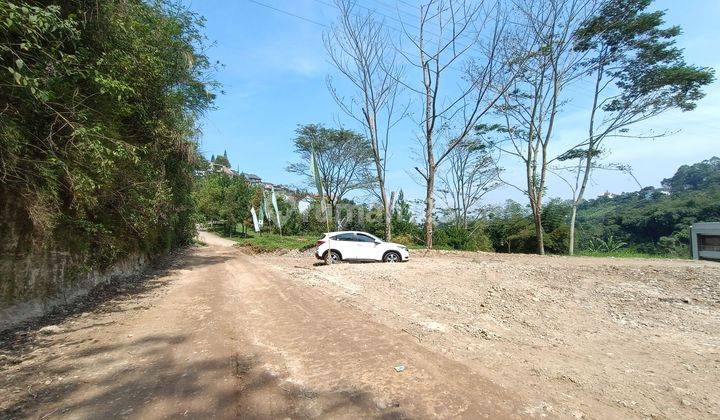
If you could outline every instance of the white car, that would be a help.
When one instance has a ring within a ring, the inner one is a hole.
[[[373,261],[394,262],[409,261],[409,252],[407,247],[403,245],[390,242],[386,242],[379,238],[366,232],[354,231],[327,232],[317,243],[316,258],[325,260],[328,263],[351,260],[354,261]]]

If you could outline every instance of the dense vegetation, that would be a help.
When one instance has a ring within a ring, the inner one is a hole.
[[[256,202],[258,190],[251,187],[243,177],[233,177],[223,173],[209,173],[198,178],[192,195],[197,212],[197,219],[201,222],[222,222],[217,226],[224,234],[233,235],[238,224],[246,227],[252,223],[249,212],[252,202]]]
[[[706,221],[720,221],[720,157],[713,158],[696,164],[681,166],[671,178],[663,180],[661,188],[648,187],[636,192],[622,194],[611,198],[603,197],[588,201],[582,205],[579,221],[581,232],[581,247],[592,251],[598,246],[603,249],[603,241],[613,240],[625,242],[628,248],[644,253],[685,256],[689,255],[689,226],[695,222]]]
[[[595,255],[688,257],[689,253],[689,226],[697,221],[720,221],[720,158],[715,157],[697,164],[683,166],[670,178],[663,180],[662,188],[648,187],[638,191],[612,196],[602,196],[584,203],[580,208],[578,223],[578,240],[580,253]],[[257,188],[250,187],[242,177],[232,177],[219,173],[211,173],[200,178],[194,195],[201,220],[222,222],[218,228],[223,234],[241,236],[240,242],[261,250],[270,250],[282,247],[303,248],[312,243],[312,237],[326,231],[326,225],[317,200],[312,201],[304,212],[298,211],[297,203],[290,199],[279,198],[279,207],[283,223],[282,233],[296,238],[282,237],[270,217],[259,235],[252,234],[252,221],[249,211],[253,206],[258,210],[262,204],[262,192]],[[497,252],[532,253],[537,247],[532,214],[528,206],[509,200],[502,205],[485,207],[466,229],[446,214],[453,213],[439,208],[436,220],[435,246],[444,249],[493,251]],[[557,198],[549,201],[543,209],[546,248],[550,253],[563,254],[567,252],[569,239],[569,224],[572,207],[572,201]],[[343,199],[338,210],[342,229],[367,231],[381,237],[384,232],[383,210],[379,207]],[[422,227],[413,217],[411,206],[401,191],[394,205],[393,222],[394,240],[410,246],[424,246]]]
[[[578,221],[578,241],[581,252],[593,254],[622,254],[633,255],[642,254],[685,257],[689,256],[689,226],[699,221],[720,221],[720,159],[716,157],[696,164],[683,166],[670,178],[663,180],[661,188],[647,187],[635,192],[625,193],[615,196],[602,196],[581,204]],[[515,202],[508,202],[505,206],[491,210],[485,219],[477,223],[485,223],[485,231],[491,240],[494,249],[500,252],[531,252],[534,248],[534,239],[529,211]],[[549,239],[547,245],[550,253],[565,253],[569,238],[568,223],[572,203],[558,199],[549,202],[544,211],[545,229]]]
[[[0,202],[7,204],[0,211],[0,235],[4,252],[15,256],[48,248],[86,255],[86,266],[103,267],[132,252],[156,252],[191,241],[194,229],[191,191],[196,155],[196,118],[213,103],[212,84],[207,77],[212,67],[202,52],[201,19],[170,1],[117,0],[97,1],[84,0],[44,1],[0,0],[0,190]]]

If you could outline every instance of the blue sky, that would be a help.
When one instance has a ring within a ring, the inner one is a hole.
[[[297,159],[291,146],[297,124],[320,123],[357,128],[337,107],[326,87],[326,76],[336,72],[327,60],[322,41],[323,27],[267,8],[248,0],[187,0],[188,7],[207,18],[205,34],[214,44],[207,53],[211,59],[220,61],[224,65],[215,76],[226,93],[218,98],[215,109],[202,120],[201,150],[208,156],[227,152],[234,168],[257,174],[269,182],[301,185],[302,179],[285,171],[287,164]],[[642,186],[657,185],[664,178],[671,176],[679,165],[698,162],[720,153],[720,83],[716,82],[706,89],[707,97],[699,103],[698,110],[688,113],[670,112],[637,128],[678,133],[658,140],[627,140],[608,143],[613,152],[607,160],[631,165]],[[687,62],[720,69],[720,32],[716,29],[720,18],[720,0],[657,0],[652,8],[667,10],[666,21],[684,28],[678,45],[685,48]],[[417,143],[413,123],[409,121],[395,129],[391,145],[388,180],[390,188],[397,190],[402,188],[410,199],[423,198],[423,189],[411,175]],[[330,24],[335,16],[330,0],[257,0],[263,3],[323,24]],[[578,97],[558,123],[557,150],[586,130],[582,102]],[[637,184],[626,174],[604,172],[595,177],[586,197],[591,198],[606,191],[617,192],[638,190]],[[511,188],[506,187],[487,194],[486,203],[498,203],[510,198],[523,202],[526,198]],[[570,192],[560,179],[550,179],[548,196],[568,197]],[[360,3],[392,15],[385,5],[394,4],[394,0],[360,0]],[[522,179],[521,169],[510,162],[503,162],[508,179]]]

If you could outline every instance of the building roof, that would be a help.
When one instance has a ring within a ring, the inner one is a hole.
[[[694,229],[705,229],[716,230],[720,230],[720,222],[697,222],[692,225],[693,230]]]
[[[244,173],[244,172],[240,174],[243,175],[247,180],[252,181],[256,181],[254,180],[261,181],[262,178],[260,176],[250,173]]]

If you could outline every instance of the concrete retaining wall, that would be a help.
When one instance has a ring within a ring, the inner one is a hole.
[[[87,272],[78,272],[77,267],[81,265],[83,258],[62,252],[51,251],[40,254],[32,254],[20,258],[8,255],[0,256],[0,277],[5,297],[0,304],[0,331],[9,328],[30,318],[42,315],[59,305],[70,303],[74,300],[85,295],[94,287],[101,283],[116,281],[129,276],[139,274],[147,267],[149,260],[145,255],[136,254],[125,258],[104,271],[94,270]],[[10,286],[15,290],[6,290]]]

